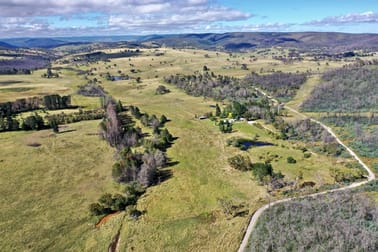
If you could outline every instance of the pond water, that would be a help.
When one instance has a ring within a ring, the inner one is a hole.
[[[112,76],[112,80],[114,81],[127,80],[130,78],[127,76]]]
[[[254,141],[243,141],[245,142],[240,142],[242,150],[246,150],[252,147],[256,147],[269,146],[273,146],[274,144],[268,142]]]

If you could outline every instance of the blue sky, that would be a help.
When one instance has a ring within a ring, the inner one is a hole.
[[[244,0],[240,1],[230,0],[88,0],[47,0],[43,1],[27,0],[0,0],[0,38],[13,37],[79,36],[88,35],[126,35],[188,33],[247,31],[283,32],[298,31],[328,31],[358,33],[378,33],[378,0],[319,0],[315,1],[305,0]]]

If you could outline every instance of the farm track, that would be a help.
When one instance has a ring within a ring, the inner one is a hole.
[[[311,197],[315,197],[326,194],[334,192],[344,191],[361,186],[375,179],[375,174],[371,170],[358,156],[355,152],[343,143],[333,131],[332,129],[319,121],[312,118],[309,118],[312,121],[320,125],[321,126],[336,139],[336,141],[346,149],[352,157],[358,161],[368,173],[368,177],[367,180],[361,182],[357,182],[344,187],[325,191],[308,195],[297,197],[283,199],[271,202],[261,207],[253,214],[243,238],[243,239],[239,247],[238,252],[244,252],[247,246],[248,246],[248,242],[260,216],[264,213],[263,212],[272,206],[297,199],[307,198]],[[286,105],[284,107],[292,112],[297,114],[304,118],[308,118],[306,115],[305,115],[294,109]],[[278,104],[279,102],[264,92],[256,88],[256,90],[274,102]]]

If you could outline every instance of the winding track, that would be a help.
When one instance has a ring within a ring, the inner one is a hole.
[[[238,252],[244,252],[248,244],[249,239],[256,225],[259,218],[264,211],[270,207],[281,203],[291,201],[295,199],[298,199],[310,197],[315,197],[329,193],[334,192],[340,191],[344,191],[353,188],[358,187],[367,183],[370,181],[375,180],[375,175],[365,163],[360,159],[356,153],[342,142],[332,130],[331,128],[320,122],[310,117],[310,120],[320,125],[332,135],[340,145],[341,145],[348,151],[350,155],[358,161],[368,173],[368,177],[366,181],[354,183],[344,187],[325,191],[308,195],[297,197],[283,199],[272,202],[263,206],[256,211],[253,215],[250,221],[242,241],[238,250]],[[278,101],[265,93],[263,91],[256,88],[256,90],[274,102],[278,104]],[[289,110],[301,116],[301,117],[308,118],[298,111],[286,105],[284,107]]]

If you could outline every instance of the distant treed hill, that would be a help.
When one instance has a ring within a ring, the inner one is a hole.
[[[117,45],[118,42],[125,41],[131,42],[135,45],[144,46],[165,46],[183,48],[189,47],[194,48],[231,51],[235,51],[246,50],[256,48],[265,48],[275,46],[306,49],[317,49],[321,48],[323,53],[338,53],[357,49],[378,50],[378,34],[353,34],[341,33],[319,32],[276,33],[268,32],[232,32],[234,33],[214,34],[216,33],[193,34],[161,35],[135,36],[117,36],[61,38],[25,38],[3,39],[2,42],[12,46],[27,48],[52,48],[64,45],[76,45],[82,43],[87,43],[102,42]]]
[[[315,88],[301,106],[301,109],[305,111],[330,112],[342,112],[365,111],[378,111],[378,73],[377,69],[372,69],[367,66],[363,67],[346,67],[329,71],[323,74],[322,79],[322,83]]]
[[[171,35],[151,37],[144,40],[145,41],[154,42],[162,45],[174,47],[192,47],[206,49],[216,49],[232,51],[237,51],[247,49],[272,47],[273,46],[292,47],[306,49],[322,48],[323,52],[343,52],[348,50],[363,49],[378,50],[378,34],[357,34],[335,33],[308,32],[288,33],[254,32],[249,32],[245,33],[239,32],[234,33],[214,34],[213,33],[201,34],[189,34]]]

